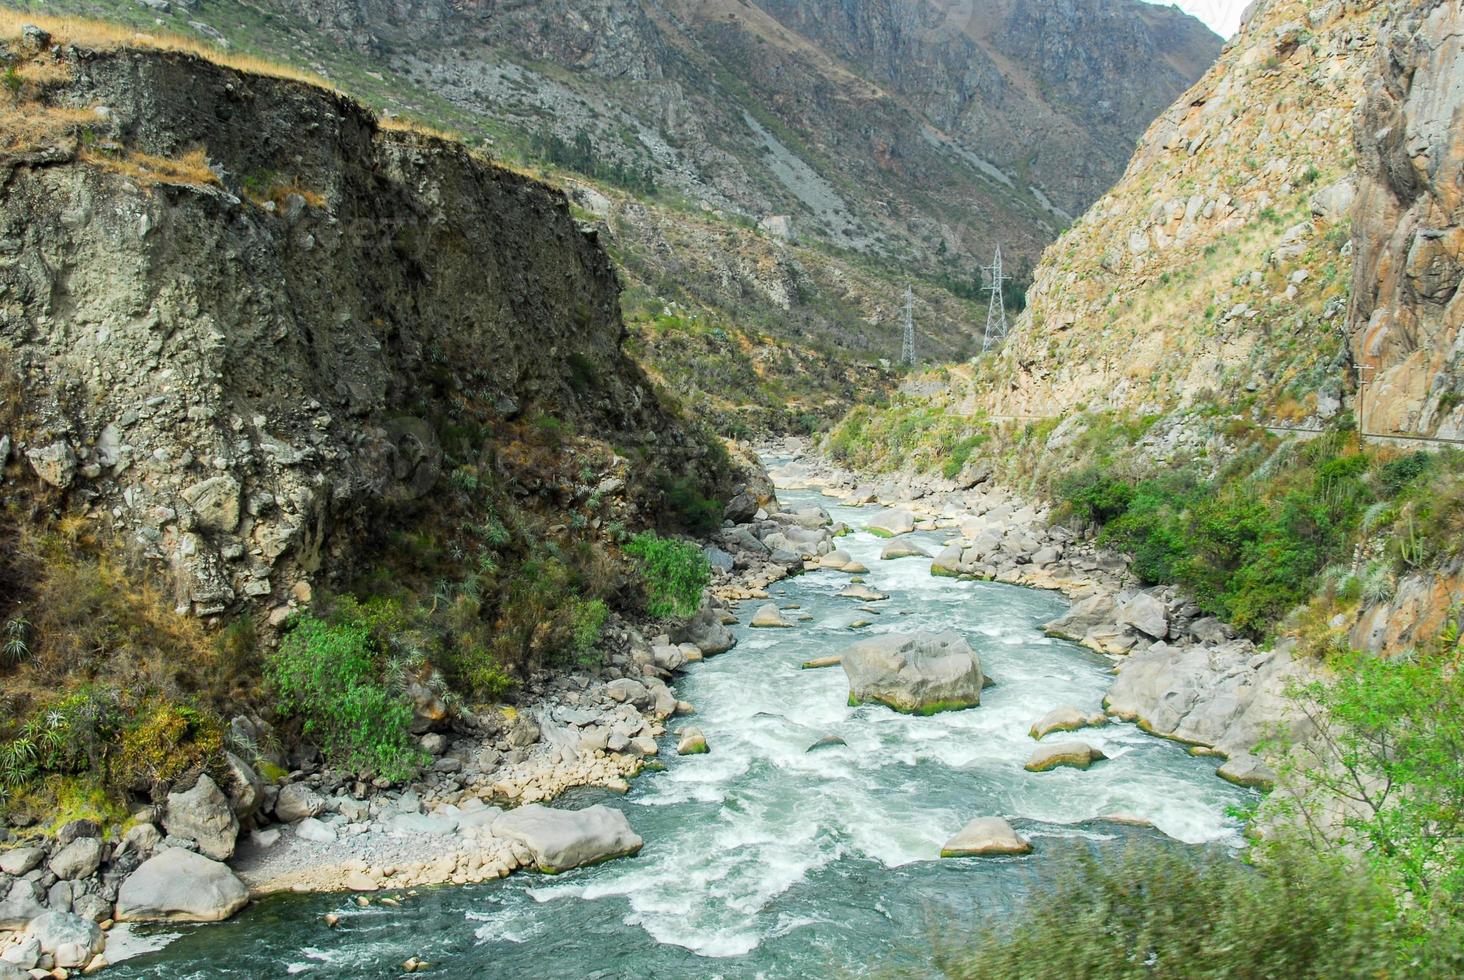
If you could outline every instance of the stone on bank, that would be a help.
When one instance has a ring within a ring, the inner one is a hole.
[[[117,900],[117,920],[122,921],[218,921],[228,918],[247,904],[249,896],[245,886],[226,865],[182,848],[166,848],[146,861],[121,884]]]
[[[580,810],[566,810],[531,804],[509,811],[493,822],[493,835],[522,843],[531,852],[535,866],[543,873],[555,874],[572,869],[638,853],[644,842],[633,830],[623,812],[600,804]]]

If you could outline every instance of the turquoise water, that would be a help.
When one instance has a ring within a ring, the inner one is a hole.
[[[1033,744],[1026,732],[1034,720],[1061,703],[1096,710],[1110,678],[1106,659],[1041,633],[1039,626],[1067,606],[1058,595],[991,583],[962,583],[930,576],[928,559],[877,560],[882,540],[857,532],[840,544],[871,569],[867,583],[892,597],[871,607],[835,596],[850,576],[819,570],[772,586],[773,599],[813,618],[789,630],[738,630],[734,650],[695,666],[676,683],[677,695],[694,703],[712,753],[679,760],[670,737],[662,745],[667,770],[638,777],[628,797],[582,792],[559,805],[605,802],[623,809],[647,843],[639,856],[553,878],[525,874],[485,885],[423,889],[399,908],[357,908],[349,896],[282,896],[259,903],[226,924],[180,930],[168,946],[107,971],[113,977],[397,976],[410,955],[431,961],[438,977],[797,977],[864,973],[876,966],[922,967],[938,935],[960,936],[964,925],[1004,912],[1067,845],[1110,848],[1156,833],[1087,820],[1114,812],[1144,817],[1170,837],[1190,843],[1238,844],[1238,826],[1225,812],[1252,795],[1215,778],[1213,763],[1123,724],[1081,733],[1111,758],[1087,771],[1024,772]],[[849,708],[842,669],[799,670],[803,660],[835,653],[863,634],[953,628],[967,636],[996,682],[977,709],[916,719],[871,706]],[[939,846],[970,818],[1004,814],[1032,841],[1037,853],[1023,858],[939,860]],[[830,506],[835,517],[857,528],[871,511]],[[844,738],[848,746],[807,753],[806,748],[828,733]],[[784,494],[787,506],[835,503],[813,494]],[[342,915],[340,928],[328,931],[319,920],[330,910]],[[912,536],[934,554],[943,535]],[[856,618],[874,622],[858,632],[847,627]]]

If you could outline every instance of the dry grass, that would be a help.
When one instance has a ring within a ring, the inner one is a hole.
[[[93,110],[41,106],[34,104],[0,105],[0,154],[14,156],[25,155],[72,139],[81,128],[97,121]]]
[[[325,196],[320,192],[302,185],[297,181],[283,181],[272,184],[261,190],[253,190],[246,188],[243,192],[244,196],[255,204],[262,207],[270,203],[277,207],[283,207],[290,196],[295,195],[303,199],[306,205],[312,208],[324,208],[327,202]]]
[[[195,186],[221,186],[219,178],[210,168],[206,152],[199,147],[175,159],[155,156],[132,150],[123,150],[113,153],[99,151],[88,148],[81,151],[79,158],[86,163],[128,177],[144,187],[160,185]]]
[[[34,25],[51,34],[55,44],[73,43],[81,47],[99,51],[134,48],[187,54],[243,72],[299,82],[332,91],[337,90],[329,81],[315,74],[250,55],[233,53],[195,39],[163,32],[140,33],[121,25],[79,18],[62,18],[27,12],[0,10],[0,41],[17,40],[24,25]]]

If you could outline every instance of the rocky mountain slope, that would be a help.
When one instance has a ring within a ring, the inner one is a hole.
[[[808,427],[891,385],[875,365],[900,353],[900,312],[907,283],[914,285],[921,360],[960,359],[978,349],[985,308],[976,269],[1001,241],[1012,270],[1024,277],[1039,249],[1117,175],[1143,125],[1213,59],[1219,40],[1190,18],[1131,0],[1122,3],[903,2],[820,9],[786,4],[603,2],[593,4],[321,3],[309,0],[174,2],[139,5],[129,0],[47,0],[45,11],[103,16],[149,31],[174,31],[305,67],[387,114],[408,115],[457,132],[486,151],[570,186],[583,221],[598,225],[628,284],[627,315],[648,368],[668,389],[691,393],[697,407],[727,433]],[[721,367],[688,378],[680,353],[703,348],[706,329],[730,338],[707,352]]]
[[[384,54],[397,69],[425,77],[447,99],[529,132],[549,127],[567,141],[585,132],[598,155],[643,170],[700,203],[753,217],[788,213],[802,232],[854,251],[927,259],[938,240],[967,258],[986,257],[997,240],[1029,257],[1115,178],[1136,136],[1160,108],[1210,64],[1219,40],[1187,15],[1134,2],[1016,3],[1011,0],[923,0],[861,4],[600,1],[592,4],[450,4],[437,0],[409,5],[277,0],[275,5],[360,48]],[[951,200],[963,201],[974,216],[951,220]],[[950,225],[971,224],[967,242]]]
[[[1045,252],[1010,341],[997,355],[921,376],[889,412],[853,414],[830,445],[861,465],[941,467],[953,483],[996,478],[1066,498],[1082,514],[1121,522],[1108,540],[1121,539],[1151,576],[1208,590],[1210,609],[1327,644],[1394,650],[1429,641],[1458,602],[1461,554],[1457,546],[1461,405],[1456,295],[1460,282],[1457,187],[1461,66],[1456,4],[1375,2],[1260,2],[1214,68],[1152,125],[1120,182]],[[1206,535],[1232,533],[1224,546]],[[1316,592],[1314,609],[1296,612]]]
[[[1447,4],[1425,4],[1393,16],[1375,58],[1372,79],[1358,114],[1355,136],[1359,187],[1353,214],[1353,290],[1348,316],[1348,333],[1358,388],[1355,411],[1365,431],[1427,434],[1464,440],[1464,354],[1459,287],[1464,268],[1464,200],[1457,177],[1464,160],[1459,138],[1460,80],[1464,75],[1464,54],[1458,9]]]
[[[976,399],[996,415],[1059,416],[1077,407],[1153,411],[1228,398],[1234,391],[1250,391],[1268,405],[1303,402],[1302,416],[1337,411],[1346,357],[1343,331],[1350,266],[1346,254],[1353,187],[1351,155],[1355,109],[1363,95],[1385,4],[1312,4],[1277,2],[1262,6],[1213,69],[1150,127],[1122,179],[1045,254],[1029,294],[1029,309]]]

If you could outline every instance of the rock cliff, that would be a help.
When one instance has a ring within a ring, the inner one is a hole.
[[[603,249],[575,224],[563,195],[472,155],[463,146],[409,131],[383,129],[356,103],[309,84],[244,73],[183,54],[152,50],[92,50],[38,40],[20,57],[22,117],[9,116],[0,205],[0,352],[10,408],[0,443],[14,457],[5,482],[38,477],[58,505],[89,514],[170,575],[179,607],[212,616],[248,600],[283,614],[319,579],[348,575],[362,562],[362,534],[432,496],[443,480],[443,437],[491,442],[504,426],[567,427],[639,457],[643,466],[615,457],[627,520],[645,519],[658,505],[655,473],[711,483],[717,478],[706,445],[655,399],[639,369],[623,354],[617,278]]]
[[[1464,299],[1458,291],[1464,271],[1464,189],[1458,179],[1464,160],[1464,14],[1456,3],[1426,2],[1396,11],[1384,26],[1355,130],[1359,190],[1353,217],[1353,290],[1349,315],[1349,335],[1358,384],[1357,416],[1365,431],[1423,434],[1464,439],[1464,333]]]

